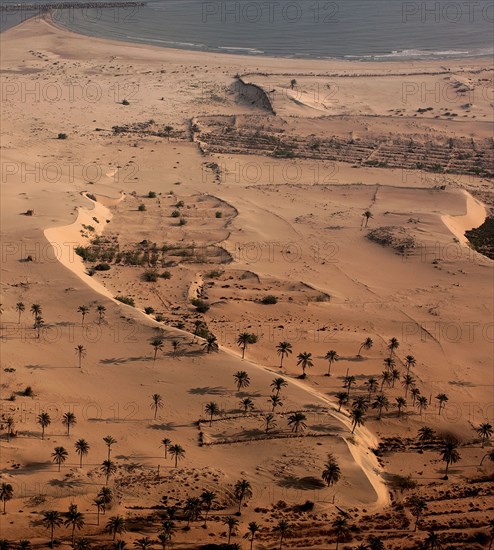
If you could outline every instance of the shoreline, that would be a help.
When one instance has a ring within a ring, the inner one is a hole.
[[[305,74],[312,70],[316,70],[323,65],[344,70],[351,68],[361,67],[362,71],[371,68],[385,70],[400,64],[409,67],[414,66],[431,67],[431,72],[422,69],[423,72],[399,72],[405,76],[411,76],[419,74],[434,74],[440,68],[444,70],[444,63],[452,63],[470,66],[485,63],[492,63],[492,55],[484,54],[476,56],[458,57],[410,58],[403,57],[389,58],[378,60],[374,58],[366,60],[356,56],[324,58],[320,57],[297,57],[277,56],[266,54],[252,55],[226,51],[204,50],[152,44],[148,42],[140,42],[115,38],[110,38],[87,34],[67,27],[55,21],[51,14],[45,14],[40,17],[38,13],[0,33],[0,37],[23,27],[36,20],[52,29],[67,36],[88,38],[92,41],[115,46],[134,48],[156,52],[166,52],[166,55],[175,56],[182,55],[186,57],[201,58],[215,60],[219,59],[231,62],[236,61],[245,62],[247,66],[258,65],[264,66],[269,63],[276,63],[282,69],[289,65],[291,74],[295,74],[293,70],[301,70]],[[451,73],[452,68],[446,70]],[[383,72],[383,76],[389,74]]]

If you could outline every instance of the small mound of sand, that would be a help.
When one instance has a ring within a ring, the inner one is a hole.
[[[416,242],[412,235],[405,228],[398,226],[383,226],[370,231],[367,235],[367,238],[383,246],[390,247],[400,253],[403,253],[416,247]]]

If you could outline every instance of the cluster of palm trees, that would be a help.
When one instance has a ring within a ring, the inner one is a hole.
[[[271,412],[261,413],[265,433],[268,434],[276,425],[275,412],[277,407],[281,407],[283,404],[281,393],[282,389],[288,386],[288,382],[283,377],[277,377],[272,380],[270,385],[272,392],[268,399],[268,403],[271,408]],[[306,429],[306,415],[300,411],[296,411],[288,416],[288,424],[293,432],[297,433]],[[237,392],[250,386],[250,377],[246,371],[237,371],[233,376],[235,385]],[[216,401],[211,401],[204,406],[204,410],[208,417],[210,427],[215,416],[219,416],[222,412]],[[255,402],[249,397],[243,397],[238,404],[245,415],[249,412],[255,410]]]
[[[172,441],[168,438],[163,438],[161,441],[161,445],[164,449],[164,458],[167,459],[169,453],[171,457],[175,462],[175,469],[178,465],[178,462],[185,459],[185,451],[181,445],[177,444],[172,444]]]

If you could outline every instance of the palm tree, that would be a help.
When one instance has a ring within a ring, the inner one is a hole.
[[[165,460],[167,458],[167,454],[170,444],[171,446],[171,441],[169,438],[165,438],[161,440],[161,444],[160,446],[164,447],[164,456]]]
[[[253,495],[251,485],[249,481],[244,479],[237,481],[234,487],[234,495],[238,502],[238,513],[240,514],[243,501],[250,499]]]
[[[174,340],[172,341],[172,345],[173,351],[172,355],[175,359],[179,346],[180,346],[180,342],[178,340]]]
[[[357,357],[360,357],[362,349],[369,350],[371,349],[373,345],[373,341],[372,338],[368,337],[361,343],[361,344],[357,354]]]
[[[80,529],[85,525],[84,516],[77,508],[77,505],[71,504],[67,513],[65,514],[66,518],[64,525],[67,527],[72,526],[72,546],[74,546],[75,540],[75,532],[76,528]]]
[[[25,304],[22,302],[17,302],[16,306],[16,310],[18,313],[18,323],[20,324],[22,315],[25,310]]]
[[[25,539],[21,539],[18,544],[17,546],[17,550],[31,550],[32,548],[31,543],[29,540]],[[78,549],[76,550],[84,550],[82,549],[76,548]]]
[[[220,414],[220,410],[216,402],[210,402],[205,405],[205,411],[210,417],[209,422],[209,426],[213,425],[212,424],[213,416],[218,415]]]
[[[254,404],[251,398],[244,398],[239,403],[245,414],[247,414],[248,410],[252,410],[254,408]]]
[[[7,429],[7,438],[10,443],[11,436],[14,434],[15,419],[12,416],[8,416],[5,420],[6,425]]]
[[[272,392],[276,392],[276,396],[278,396],[282,388],[289,386],[285,379],[281,377],[278,377],[274,379],[273,380],[270,386],[272,387]]]
[[[353,409],[350,413],[350,417],[352,420],[352,434],[353,434],[357,426],[361,426],[364,424],[365,420],[365,413],[360,409]]]
[[[233,376],[237,387],[237,391],[240,391],[240,389],[248,387],[250,384],[250,378],[246,371],[237,371]]]
[[[275,418],[273,414],[267,414],[262,416],[264,422],[265,428],[265,433],[268,434],[268,432],[276,426],[276,422]]]
[[[402,384],[405,389],[405,397],[406,399],[407,395],[409,389],[415,382],[415,380],[413,376],[407,373],[408,374],[403,375]]]
[[[163,400],[160,394],[154,394],[153,393],[152,398],[151,408],[154,409],[154,415],[153,419],[156,420],[156,418],[158,410],[163,408]]]
[[[231,540],[231,536],[235,533],[236,533],[239,522],[235,517],[229,516],[224,520],[224,524],[227,525],[228,529],[228,540],[227,544],[230,544]]]
[[[44,325],[44,321],[42,317],[43,316],[37,315],[35,318],[33,325],[33,327],[36,331],[36,335],[37,339],[40,339],[40,333],[41,329]]]
[[[283,544],[284,539],[290,529],[290,524],[285,520],[280,520],[275,528],[275,531],[279,532],[280,538],[280,544],[279,549],[282,550]]]
[[[163,550],[166,550],[167,543],[170,542],[175,533],[176,528],[174,522],[170,519],[163,521],[162,526],[162,532],[158,536],[158,538],[162,544]]]
[[[163,339],[159,337],[156,337],[151,340],[150,344],[154,350],[153,363],[155,362],[157,354],[158,351],[162,351],[163,349]]]
[[[260,530],[260,526],[255,522],[250,522],[248,525],[248,532],[250,535],[250,550],[252,550],[255,537],[256,533]]]
[[[306,378],[306,374],[305,372],[306,368],[313,368],[312,353],[306,352],[301,352],[297,357],[298,361],[297,362],[297,366],[301,366],[302,368],[302,378]]]
[[[440,539],[438,534],[431,530],[431,531],[428,532],[428,536],[427,537],[424,541],[424,550],[440,550],[442,547],[440,543]]]
[[[333,527],[336,531],[337,536],[336,545],[336,550],[338,550],[341,535],[347,531],[348,529],[348,520],[343,516],[341,515],[337,517],[333,523]]]
[[[117,470],[117,468],[116,464],[112,461],[108,459],[103,461],[100,467],[100,469],[105,476],[105,487],[106,485],[107,487],[110,476],[115,474]]]
[[[353,400],[352,407],[353,409],[357,408],[363,411],[363,412],[367,412],[367,410],[369,406],[369,401],[366,395],[359,395]]]
[[[244,359],[246,349],[248,344],[253,343],[255,342],[254,335],[251,334],[246,332],[242,332],[244,333],[240,333],[237,339],[237,344],[242,350],[242,359]]]
[[[411,512],[415,518],[414,532],[415,530],[416,532],[418,525],[421,516],[427,507],[427,502],[422,498],[415,495],[408,500],[408,504]]]
[[[335,484],[340,480],[341,476],[341,470],[336,460],[332,454],[329,454],[325,467],[321,475],[323,480],[327,483],[328,487]]]
[[[169,451],[171,455],[175,460],[175,468],[177,468],[177,465],[179,460],[183,460],[185,457],[185,451],[179,444],[175,444],[169,447]]]
[[[115,439],[110,435],[103,437],[103,441],[104,441],[107,447],[108,450],[107,457],[108,462],[110,459],[111,449],[112,445],[117,443],[117,440]]]
[[[395,359],[392,357],[386,357],[383,361],[386,368],[390,371],[395,367],[396,363]]]
[[[397,406],[398,412],[398,417],[400,417],[403,408],[406,408],[407,404],[406,399],[400,396],[395,398]]]
[[[203,348],[204,348],[207,354],[218,351],[219,347],[218,345],[216,336],[212,334],[209,334],[206,339],[206,340],[203,344]]]
[[[204,490],[200,497],[201,502],[205,509],[204,525],[206,528],[207,524],[208,515],[211,509],[213,504],[217,499],[217,494],[212,491]]]
[[[292,428],[292,432],[298,433],[299,429],[303,430],[307,427],[305,423],[306,419],[307,419],[305,415],[301,412],[295,412],[288,417],[288,425],[293,427]]]
[[[459,445],[459,441],[452,437],[448,437],[443,443],[443,447],[440,452],[442,461],[446,463],[446,467],[444,479],[447,480],[448,478],[448,473],[449,465],[458,462],[461,458],[459,453],[457,449]]]
[[[410,391],[412,398],[412,405],[415,406],[415,403],[421,393],[419,388],[415,387],[412,386],[411,390]]]
[[[398,379],[399,380],[401,372],[397,369],[395,368],[390,371],[391,379],[391,387],[393,387],[394,389],[395,383]]]
[[[331,376],[331,368],[333,363],[337,361],[340,358],[335,350],[331,350],[326,353],[326,354],[324,358],[328,361],[328,371],[326,375],[327,376]]]
[[[420,451],[424,451],[423,450],[424,443],[428,442],[433,441],[435,437],[435,433],[433,429],[427,426],[422,426],[418,431],[417,440],[421,443],[420,450]]]
[[[80,468],[82,468],[83,462],[83,456],[87,456],[89,451],[90,447],[87,441],[83,439],[80,439],[75,442],[75,449],[80,458]]]
[[[58,466],[58,470],[60,473],[61,468],[61,464],[63,464],[66,460],[68,456],[68,453],[63,446],[58,446],[54,448],[54,451],[51,456],[52,456],[53,463],[54,461]]]
[[[366,381],[365,385],[367,386],[368,390],[368,400],[372,399],[371,398],[371,395],[377,391],[378,387],[378,382],[376,378],[372,376]]]
[[[93,499],[93,502],[96,507],[97,511],[97,524],[99,527],[100,521],[100,513],[105,511],[105,503],[103,498],[101,497],[97,497]]]
[[[188,497],[186,501],[184,509],[184,514],[187,519],[187,528],[191,527],[190,526],[190,521],[196,520],[200,513],[201,507],[201,500],[196,497]]]
[[[385,548],[383,541],[378,537],[372,535],[368,537],[368,545],[369,543],[368,549],[371,550],[384,550]]]
[[[392,337],[389,341],[388,345],[387,347],[390,352],[390,357],[392,357],[395,351],[399,346],[400,345],[398,340],[396,337]]]
[[[110,517],[105,528],[108,533],[113,535],[113,540],[115,540],[117,534],[121,534],[126,532],[126,523],[123,517],[117,515]]]
[[[30,308],[31,313],[33,314],[33,318],[36,318],[37,316],[41,316],[42,312],[42,310],[41,305],[37,304],[32,304]]]
[[[268,401],[270,401],[272,406],[272,411],[270,412],[274,412],[276,407],[278,406],[282,406],[283,404],[281,398],[277,395],[271,395]]]
[[[490,423],[486,422],[485,422],[481,424],[480,425],[476,430],[477,433],[481,439],[481,447],[484,448],[485,443],[492,437],[493,433],[493,427]]]
[[[448,400],[447,394],[441,393],[434,398],[438,401],[439,405],[439,413],[438,411],[439,416],[441,415],[441,411],[444,406],[444,405]]]
[[[383,370],[381,374],[381,383],[380,390],[381,394],[383,393],[384,389],[384,384],[386,384],[389,386],[391,382],[392,376],[389,370]]]
[[[44,438],[44,432],[46,427],[48,427],[51,423],[51,419],[48,413],[46,412],[42,412],[38,415],[37,419],[37,423],[41,426],[42,430],[42,436],[41,434],[42,441]]]
[[[369,219],[373,218],[373,214],[369,210],[365,210],[367,211],[364,211],[363,216],[364,219],[363,220],[365,219],[365,223],[364,227],[367,227],[368,225]]]
[[[112,489],[106,486],[103,486],[100,490],[97,495],[97,497],[102,499],[104,506],[103,513],[105,513],[107,507],[112,503],[113,499],[113,493]]]
[[[82,319],[82,326],[84,326],[85,315],[86,316],[88,312],[89,314],[90,309],[89,307],[85,305],[82,305],[78,307],[77,311],[80,313],[81,313]]]
[[[279,343],[276,349],[277,349],[277,354],[280,355],[280,368],[284,367],[283,366],[283,359],[292,353],[292,345],[288,342],[284,341]]]
[[[378,409],[379,413],[378,414],[377,420],[380,420],[382,416],[382,412],[383,408],[388,411],[389,405],[389,401],[387,397],[383,394],[379,394],[376,398],[372,405],[372,408],[377,409]]]
[[[72,412],[68,412],[63,415],[62,419],[62,423],[67,429],[67,434],[69,437],[70,433],[70,430],[71,426],[75,425],[77,421],[76,418],[75,414]]]
[[[104,318],[106,310],[106,307],[102,305],[98,305],[96,308],[98,315],[98,325],[99,323],[100,325]]]
[[[75,347],[76,356],[77,355],[78,355],[79,367],[80,369],[82,366],[82,360],[87,354],[86,348],[81,344],[80,344]]]
[[[416,360],[413,355],[407,355],[405,358],[405,366],[407,370],[407,374],[409,374],[409,371],[411,367],[415,367],[416,365]]]
[[[347,389],[347,396],[349,399],[350,391],[351,387],[356,384],[356,380],[355,376],[351,375],[346,375],[343,380],[344,382],[343,387]]]
[[[11,484],[2,482],[0,486],[0,498],[3,502],[3,514],[6,514],[6,502],[12,499],[14,494],[13,486]]]
[[[147,537],[143,537],[133,542],[135,548],[138,549],[142,550],[146,550],[151,547],[154,543],[154,541]]]
[[[50,529],[50,547],[53,547],[54,535],[54,531],[55,527],[59,527],[63,524],[63,520],[61,514],[57,511],[44,511],[43,514],[42,522],[46,529]]]
[[[428,405],[428,401],[426,397],[424,396],[419,396],[417,400],[417,405],[419,409],[420,414],[422,417],[422,414],[423,410],[427,409]]]
[[[337,392],[336,395],[337,400],[338,398],[338,403],[339,407],[338,408],[338,412],[342,411],[341,410],[342,405],[348,404],[348,396],[346,390],[345,392]]]

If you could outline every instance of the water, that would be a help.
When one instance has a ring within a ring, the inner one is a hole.
[[[382,60],[461,57],[494,54],[494,3],[490,0],[461,1],[443,0],[428,0],[424,2],[389,0],[343,0],[336,2],[308,0],[211,1],[195,0],[152,0],[145,6],[122,8],[60,10],[54,14],[55,21],[67,28],[87,35],[167,47],[218,52],[303,58],[336,58]],[[2,30],[13,24],[16,16],[3,14]]]

